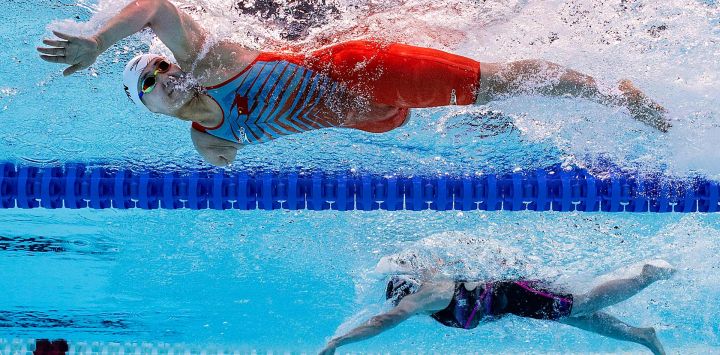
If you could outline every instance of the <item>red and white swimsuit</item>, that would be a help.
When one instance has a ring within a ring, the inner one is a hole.
[[[243,71],[222,84],[206,88],[208,93],[223,110],[223,120],[218,126],[210,128],[194,123],[193,128],[226,140],[246,144],[261,143],[285,135],[328,127],[348,127],[376,133],[387,132],[402,125],[407,119],[410,108],[422,108],[453,105],[469,105],[475,103],[480,81],[480,63],[474,60],[436,50],[399,44],[385,44],[369,41],[351,41],[318,50],[305,55],[262,53]],[[398,108],[397,114],[381,121],[367,121],[349,122],[346,118],[350,112],[368,111],[368,105],[379,105]]]

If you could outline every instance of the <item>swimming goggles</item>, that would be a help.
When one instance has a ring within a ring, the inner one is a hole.
[[[142,89],[140,90],[139,97],[142,98],[144,94],[148,94],[152,92],[155,87],[157,82],[156,77],[159,73],[166,73],[170,68],[170,63],[164,60],[160,60],[157,64],[156,70],[154,71],[152,75],[148,75],[142,82]]]

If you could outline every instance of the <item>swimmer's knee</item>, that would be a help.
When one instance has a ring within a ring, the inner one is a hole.
[[[493,101],[499,89],[498,85],[502,78],[500,75],[502,63],[492,63],[480,62],[480,82],[475,97],[475,105],[483,105]]]
[[[573,295],[573,302],[570,314],[569,313],[568,318],[577,317],[583,317],[588,315],[594,312],[594,309],[588,309],[588,295],[583,293],[578,295]]]

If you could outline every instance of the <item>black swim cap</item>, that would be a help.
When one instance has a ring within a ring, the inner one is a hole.
[[[393,306],[397,306],[401,300],[403,298],[417,291],[419,287],[419,282],[416,280],[408,276],[393,276],[388,282],[386,289],[386,299],[392,299]]]

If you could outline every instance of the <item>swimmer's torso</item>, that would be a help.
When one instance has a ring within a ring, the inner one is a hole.
[[[554,320],[571,315],[573,300],[572,294],[560,294],[550,291],[538,281],[495,281],[478,284],[473,290],[468,290],[464,283],[457,283],[453,297],[449,305],[444,309],[431,315],[436,320],[446,326],[467,329],[476,328],[481,321],[493,320],[508,314],[537,319]]]
[[[262,143],[286,135],[315,129],[342,126],[353,98],[347,91],[345,86],[320,73],[311,70],[288,58],[283,58],[272,54],[262,53],[257,59],[241,72],[222,84],[206,88],[206,94],[213,98],[222,109],[223,115],[221,123],[215,127],[205,127],[195,124],[194,128],[226,140],[244,144]]]
[[[469,329],[477,327],[477,326],[487,312],[489,314],[490,298],[487,289],[490,284],[485,285],[481,284],[471,290],[467,290],[464,283],[456,283],[452,300],[446,308],[440,311],[434,313],[430,316],[442,324],[449,327]]]
[[[209,128],[194,124],[194,128],[222,139],[245,144],[262,143],[285,135],[328,127],[349,127],[376,133],[386,132],[405,124],[410,109],[454,105],[470,105],[475,103],[480,79],[480,67],[477,61],[430,49],[397,44],[385,44],[369,41],[351,41],[323,48],[304,55],[262,53],[239,74],[219,85],[207,88],[207,94],[215,100],[223,111],[221,123],[216,127]]]

